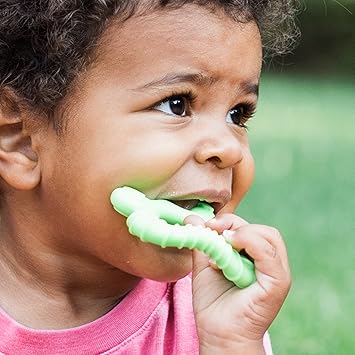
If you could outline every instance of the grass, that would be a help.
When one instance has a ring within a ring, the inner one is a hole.
[[[355,102],[353,86],[345,80],[317,79],[309,77],[276,77],[266,76],[262,82],[261,97],[257,115],[250,123],[250,140],[256,163],[256,178],[252,188],[237,212],[249,221],[276,226],[282,233],[287,244],[293,277],[293,285],[285,304],[271,328],[271,334],[275,354],[307,354],[338,355],[354,353],[355,345],[354,329],[355,321],[355,134]]]

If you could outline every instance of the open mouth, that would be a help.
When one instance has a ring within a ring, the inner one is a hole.
[[[169,200],[173,203],[187,210],[190,210],[197,206],[198,203],[201,202],[205,203],[209,205],[213,208],[214,212],[214,214],[216,214],[223,208],[223,204],[216,202],[212,202],[212,203],[205,201],[204,201],[197,199],[188,199],[184,200]]]
[[[187,200],[172,200],[170,201],[177,205],[185,209],[190,210],[195,207],[196,207],[199,201],[200,200],[194,199],[191,199]]]
[[[222,189],[218,190],[210,189],[200,189],[202,190],[195,191],[188,193],[179,193],[169,194],[166,196],[161,196],[160,198],[166,199],[183,208],[187,210],[190,210],[197,206],[201,202],[206,203],[212,207],[215,215],[217,215],[226,205],[231,199],[231,191],[228,189]]]

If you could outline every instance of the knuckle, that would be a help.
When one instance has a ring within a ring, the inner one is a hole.
[[[276,238],[274,239],[282,240],[282,238],[281,234],[277,228],[273,227],[269,227],[269,232],[271,237]]]
[[[270,244],[267,248],[266,253],[271,259],[275,259],[277,255],[276,248],[272,245]]]

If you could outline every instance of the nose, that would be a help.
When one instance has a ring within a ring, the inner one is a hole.
[[[235,166],[243,159],[243,145],[240,140],[240,137],[225,124],[217,126],[211,127],[206,131],[206,136],[200,140],[195,153],[195,160],[199,163],[203,164],[209,162],[215,165],[219,168],[226,168]]]

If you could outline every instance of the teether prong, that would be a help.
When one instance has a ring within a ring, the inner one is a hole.
[[[140,192],[128,187],[115,189],[111,195],[111,202],[115,210],[121,214],[127,217],[127,225],[130,233],[135,236],[139,237],[142,241],[165,247],[173,247],[180,248],[197,249],[208,255],[222,271],[226,278],[231,281],[240,288],[246,287],[255,281],[255,275],[254,264],[236,251],[232,247],[223,237],[213,230],[199,226],[187,225],[183,225],[184,218],[192,214],[197,214],[207,220],[213,218],[213,211],[212,207],[201,202],[194,208],[190,211],[182,208],[166,200],[149,200],[145,195]]]

